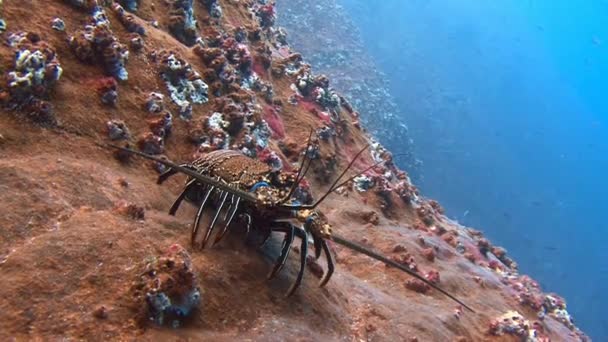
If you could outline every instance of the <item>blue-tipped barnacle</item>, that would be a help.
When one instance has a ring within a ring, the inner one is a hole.
[[[118,3],[114,3],[112,6],[112,10],[116,13],[120,21],[126,29],[130,32],[136,33],[142,36],[146,35],[145,34],[145,30],[143,26],[139,24],[133,15],[129,13]]]
[[[140,150],[147,154],[156,155],[163,153],[164,149],[164,142],[163,137],[156,135],[152,132],[147,132],[142,135],[138,141],[138,146]]]
[[[263,149],[267,147],[268,147],[269,140],[272,134],[268,125],[263,119],[262,121],[253,128],[252,133],[258,146]]]
[[[109,138],[114,141],[117,140],[125,140],[129,139],[130,135],[129,130],[124,122],[120,120],[112,120],[107,122],[106,126]]]
[[[4,19],[0,19],[0,33],[2,33],[6,31],[7,29],[7,25],[5,20]]]
[[[106,70],[107,72],[119,80],[124,81],[128,80],[128,73],[125,67],[127,61],[129,56],[129,52],[127,48],[123,45],[115,41],[107,47],[104,51],[104,58]]]
[[[136,52],[142,50],[144,46],[144,42],[141,36],[137,35],[130,39],[130,48],[134,51]]]
[[[374,183],[372,179],[364,175],[362,175],[353,179],[355,189],[359,192],[364,192],[368,190],[372,187],[373,187]]]
[[[146,108],[149,113],[158,114],[156,113],[161,113],[164,109],[164,95],[160,93],[155,92],[151,92],[148,96],[148,97],[146,101]]]
[[[105,26],[110,27],[110,22],[103,8],[99,6],[96,6],[93,11],[92,16],[95,26]]]
[[[184,44],[190,46],[194,45],[197,37],[198,37],[197,30],[197,22],[194,15],[193,4],[193,0],[175,0],[171,1],[170,20],[169,28],[174,37]]]
[[[203,3],[206,7],[211,17],[218,19],[222,17],[222,10],[220,5],[219,4],[218,0],[202,0]]]
[[[51,21],[51,25],[52,29],[63,32],[64,30],[65,32],[65,22],[61,19],[56,17]]]
[[[107,105],[114,106],[115,106],[118,100],[118,92],[112,89],[107,91],[102,94],[101,99],[102,103]]]

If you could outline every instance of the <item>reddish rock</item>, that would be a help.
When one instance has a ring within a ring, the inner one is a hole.
[[[434,262],[435,258],[435,253],[434,248],[430,247],[422,250],[422,254],[425,258],[426,259],[431,262]]]
[[[410,290],[420,293],[426,293],[431,289],[430,286],[423,282],[417,279],[411,279],[406,281],[405,286]]]

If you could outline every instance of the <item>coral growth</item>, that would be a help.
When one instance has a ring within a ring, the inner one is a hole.
[[[180,108],[179,114],[182,119],[192,119],[192,103],[197,104],[202,104],[208,102],[208,86],[202,79],[198,72],[193,69],[188,62],[181,58],[175,53],[171,51],[164,51],[159,54],[160,64],[160,74],[166,85],[171,98]]]
[[[69,38],[70,47],[79,60],[90,63],[97,62],[102,64],[106,72],[117,79],[123,81],[128,80],[128,73],[125,67],[129,56],[129,52],[126,46],[120,43],[113,33],[110,28],[110,23],[103,8],[99,7],[94,8],[90,24],[86,25],[84,29],[77,32]]]
[[[184,321],[199,305],[201,298],[201,293],[197,283],[197,279],[192,267],[190,257],[184,248],[179,245],[171,245],[163,256],[147,261],[143,271],[136,281],[133,289],[134,297],[143,319],[149,319],[160,325],[170,324],[173,328],[180,326]]]
[[[193,0],[169,0],[168,3],[170,4],[171,8],[169,12],[169,29],[175,38],[184,44],[190,46],[194,45],[198,37],[197,30],[197,21],[194,15]]]
[[[53,114],[51,105],[47,100],[54,85],[61,77],[63,70],[54,49],[36,34],[25,32],[11,34],[8,38],[8,43],[14,53],[14,59],[11,68],[5,74],[0,90],[0,100],[6,107],[24,112],[32,120],[45,124],[55,124],[56,120]]]
[[[134,15],[128,13],[119,3],[114,3],[112,6],[112,10],[116,13],[121,23],[129,32],[137,33],[141,36],[145,35],[145,30],[143,26],[138,23]]]

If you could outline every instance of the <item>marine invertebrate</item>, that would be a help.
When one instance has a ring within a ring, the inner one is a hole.
[[[130,135],[129,130],[126,125],[122,120],[112,120],[107,122],[106,126],[108,135],[111,140],[125,140],[129,139]]]
[[[118,85],[115,79],[111,77],[103,78],[99,81],[97,88],[98,92],[101,96],[101,102],[107,105],[115,106],[118,100]]]
[[[65,24],[63,20],[59,18],[54,18],[51,23],[51,27],[55,30],[63,32],[64,30],[65,32]]]
[[[317,209],[318,205],[337,188],[352,180],[353,176],[345,181],[341,180],[367,147],[360,151],[330,187],[327,192],[312,204],[301,204],[293,199],[293,193],[304,178],[312,162],[305,154],[301,166],[296,175],[279,172],[272,172],[268,166],[244,155],[237,151],[221,150],[209,153],[191,163],[179,165],[145,153],[110,145],[110,147],[155,161],[168,167],[167,171],[160,175],[157,182],[162,183],[175,174],[182,173],[189,176],[184,189],[168,212],[174,216],[183,200],[193,203],[199,207],[191,231],[191,243],[204,249],[220,220],[222,225],[215,235],[214,244],[219,242],[228,231],[235,217],[240,217],[246,224],[247,230],[261,235],[264,244],[273,232],[284,233],[284,242],[280,255],[268,277],[273,278],[283,267],[291,249],[294,237],[300,237],[300,269],[295,281],[288,291],[288,295],[292,295],[301,283],[307,260],[309,234],[311,235],[316,259],[324,253],[327,263],[327,271],[320,283],[321,287],[328,282],[334,270],[333,258],[326,241],[330,240],[343,246],[366,255],[409,274],[418,281],[442,293],[472,311],[468,306],[444,290],[438,287],[413,270],[389,259],[367,248],[332,233],[331,227],[324,214]],[[199,232],[201,216],[206,206],[212,202],[215,203],[215,215],[199,241]],[[311,130],[307,146],[310,147],[313,131]]]
[[[129,13],[118,3],[113,3],[112,9],[118,16],[119,20],[128,31],[139,34],[141,36],[145,35],[145,30],[143,26],[139,24],[135,18],[135,16]]]
[[[180,117],[184,119],[190,119],[192,112],[192,103],[197,104],[207,103],[208,99],[208,86],[202,79],[199,73],[192,68],[189,63],[182,59],[176,54],[170,51],[162,51],[160,55],[161,66],[160,71],[161,78],[164,80],[173,102],[180,107]]]
[[[12,67],[4,76],[0,98],[11,109],[26,111],[28,116],[38,122],[48,124],[55,124],[55,119],[52,113],[52,106],[46,101],[53,86],[60,78],[63,71],[55,50],[47,43],[41,40],[38,35],[26,32],[12,33],[8,38],[8,42],[14,53],[14,59]]]
[[[103,65],[106,72],[119,80],[124,81],[128,80],[128,73],[126,69],[126,65],[129,55],[128,49],[122,44],[118,40],[113,34],[110,28],[110,24],[105,12],[102,7],[95,7],[92,16],[92,22],[84,28],[69,38],[70,48],[79,60],[90,63],[98,62]]]
[[[138,141],[138,147],[147,154],[154,155],[163,153],[164,149],[164,141],[162,137],[155,134],[151,132],[147,132],[142,135]]]
[[[425,282],[421,281],[417,279],[410,279],[405,282],[405,287],[413,291],[420,293],[426,293],[432,288]]]
[[[222,14],[222,9],[218,1],[219,0],[202,0],[202,2],[206,7],[208,11],[210,16],[217,19],[221,18]]]
[[[160,93],[155,92],[151,92],[148,96],[147,100],[146,101],[146,109],[149,113],[156,114],[160,114],[164,109],[164,95]]]
[[[131,218],[135,220],[144,220],[145,216],[145,209],[137,204],[131,203],[124,201],[120,201],[116,206],[117,212],[121,214]]]
[[[170,17],[169,29],[173,36],[185,45],[191,46],[195,44],[198,37],[197,30],[197,22],[194,15],[193,0],[169,0],[168,2],[172,8],[169,13]]]
[[[505,334],[509,334],[518,336],[524,338],[528,336],[528,332],[530,328],[530,322],[523,317],[519,312],[515,311],[509,311],[498,317],[490,323],[489,332],[490,334],[498,336]]]
[[[149,260],[145,265],[132,290],[136,304],[143,320],[148,319],[152,320],[159,325],[169,324],[174,327],[178,327],[198,306],[201,300],[201,293],[196,275],[192,268],[190,256],[181,245],[171,245],[163,256]]]

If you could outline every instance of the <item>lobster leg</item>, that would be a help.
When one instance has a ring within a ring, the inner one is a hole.
[[[236,196],[234,207],[224,227],[220,233],[219,233],[214,242],[212,246],[213,246],[219,242],[224,236],[227,232],[232,221],[238,209],[238,207],[240,203],[240,198]]]
[[[295,281],[288,291],[286,297],[291,296],[300,285],[301,283],[306,266],[308,249],[308,238],[307,234],[305,230],[299,227],[295,227],[295,234],[301,239],[300,256],[301,258],[300,269],[297,276]]]
[[[170,167],[160,175],[159,176],[157,180],[157,184],[161,184],[169,178],[179,172],[179,171],[176,170]],[[178,166],[190,169],[197,171],[190,165],[188,164],[182,164]]]
[[[229,193],[228,192],[224,192],[221,196],[221,202],[211,223],[207,228],[205,236],[201,244],[201,249],[204,249],[206,244],[208,241],[211,234],[225,203]]]
[[[272,228],[271,231],[285,232],[285,236],[283,241],[281,253],[274,266],[270,273],[268,274],[267,279],[271,279],[281,270],[285,263],[290,252],[294,237],[294,232],[295,230],[293,225],[289,224],[288,226],[284,227],[280,227]]]
[[[193,179],[187,183],[183,190],[174,202],[169,211],[169,215],[175,216],[176,213],[183,200],[186,196],[187,192],[193,187],[196,181],[197,180]]]
[[[230,214],[235,203],[237,196],[233,195],[230,198],[230,204],[226,210],[223,219],[223,221],[226,221]]]
[[[200,206],[194,221],[192,230],[191,239],[191,244],[194,245],[198,231],[200,222],[200,219],[204,208],[211,194],[215,189],[215,187],[211,186],[205,195],[205,196]]]
[[[325,286],[330,279],[334,271],[334,263],[332,255],[326,240],[322,239],[321,241],[322,247],[326,257],[327,261],[327,269],[322,279],[319,284],[320,288],[321,287]]]
[[[248,238],[250,233],[252,222],[251,216],[249,214],[245,213],[241,216],[245,218],[247,222],[246,225],[246,241]]]
[[[273,230],[272,229],[268,229],[266,233],[265,231],[264,234],[262,238],[262,242],[260,243],[259,248],[261,248],[267,243],[270,238],[271,234]]]
[[[315,259],[319,259],[320,255],[321,257],[322,249],[322,242],[323,242],[322,238],[317,237],[313,235],[314,246],[315,252]]]

